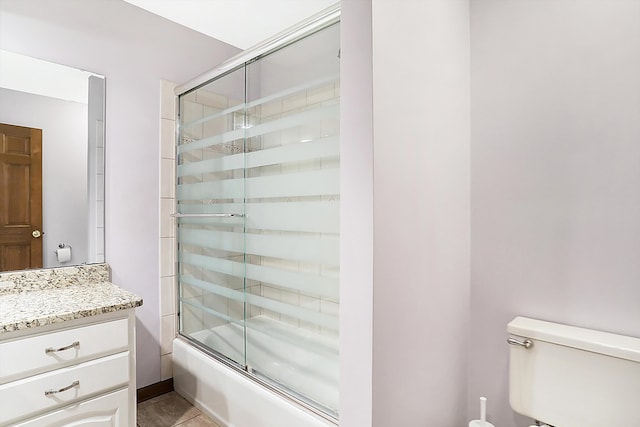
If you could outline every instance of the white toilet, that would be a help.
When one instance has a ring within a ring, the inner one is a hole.
[[[640,427],[640,339],[516,316],[508,325],[510,352],[510,405],[514,411],[550,426],[561,427]]]

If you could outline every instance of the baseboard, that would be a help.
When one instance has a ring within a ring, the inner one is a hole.
[[[174,390],[173,382],[173,378],[171,378],[166,380],[156,383],[137,389],[137,403],[139,403],[170,392]]]

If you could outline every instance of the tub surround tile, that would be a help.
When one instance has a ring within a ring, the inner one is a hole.
[[[141,306],[143,301],[140,297],[109,282],[109,268],[107,264],[94,264],[85,266],[67,267],[6,273],[0,274],[0,334],[20,330],[62,322]]]
[[[175,266],[175,251],[176,241],[175,237],[161,237],[160,241],[161,258],[160,275],[162,277],[174,276]]]
[[[175,134],[175,120],[171,119],[161,118],[161,158],[174,159],[176,147],[175,142],[176,141]]]
[[[173,378],[173,368],[172,355],[171,353],[165,354],[161,356],[161,381],[164,381]]]
[[[160,301],[161,305],[160,315],[163,316],[172,315],[176,315],[176,305],[175,280],[175,276],[168,276],[166,277],[161,277]]]
[[[177,294],[175,286],[175,262],[176,232],[176,219],[170,216],[176,209],[175,191],[176,143],[176,115],[178,104],[178,99],[174,92],[176,84],[168,81],[161,81],[160,90],[161,103],[160,162],[160,256],[159,277],[160,311],[161,318],[160,327],[161,379],[165,380],[173,377],[173,370],[171,353],[172,349],[171,342],[177,328]],[[229,102],[225,99],[218,99],[214,96],[207,103],[203,102],[200,104],[219,105],[226,107]],[[203,125],[193,126],[194,133],[185,132],[185,136],[193,138],[201,134]],[[201,116],[204,110],[212,108],[201,105],[194,110],[183,111],[184,114],[193,113]],[[188,109],[194,106],[187,102],[184,107]],[[191,101],[197,95],[193,92]],[[201,153],[190,153],[197,154],[202,158]]]
[[[161,214],[161,218],[160,237],[175,237],[175,218],[170,216],[175,212],[176,208],[175,203],[175,199],[160,198],[160,202]]]
[[[171,315],[161,316],[161,355],[166,355],[171,353],[172,349],[172,343],[175,336],[175,316]]]
[[[161,99],[160,112],[161,118],[175,120],[176,110],[176,98],[174,94],[174,90],[176,86],[176,84],[172,82],[161,80],[160,85]]]
[[[175,199],[175,160],[173,159],[162,158],[160,164],[161,172],[160,170],[161,188],[161,198]]]

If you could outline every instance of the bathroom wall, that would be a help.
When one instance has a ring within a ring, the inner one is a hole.
[[[161,380],[160,355],[159,247],[159,159],[160,154],[159,133],[160,79],[183,82],[211,68],[237,52],[235,48],[143,11],[125,2],[106,0],[57,0],[53,2],[46,0],[1,0],[0,7],[0,48],[99,73],[106,77],[106,260],[112,266],[112,280],[117,284],[142,296],[145,304],[137,310],[138,388]]]
[[[469,415],[477,414],[477,399],[481,394],[489,398],[488,412],[490,420],[498,427],[530,426],[531,422],[513,414],[508,404],[508,355],[506,325],[516,314],[640,337],[640,261],[640,35],[640,2],[633,0],[602,1],[598,0],[471,0],[471,339],[469,349]]]
[[[50,267],[61,266],[54,253],[60,242],[72,247],[72,260],[67,264],[79,264],[87,262],[87,250],[88,230],[85,226],[87,214],[87,104],[0,88],[0,123],[43,129],[42,147],[43,151],[43,238],[43,265]]]
[[[341,199],[340,222],[340,283],[345,285],[340,286],[340,402],[340,425],[347,427],[364,427],[372,425],[372,408],[373,274],[373,111],[371,2],[367,0],[343,0],[341,7],[341,47],[342,51],[340,67],[341,91],[340,155],[341,163],[340,189]]]
[[[466,398],[466,365],[469,307],[469,2],[464,0],[443,0],[392,2],[385,0],[372,0],[373,72],[373,240],[373,426],[460,426],[466,424],[466,413],[461,408]]]

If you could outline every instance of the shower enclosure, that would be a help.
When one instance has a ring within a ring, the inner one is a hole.
[[[194,345],[261,384],[331,418],[337,418],[338,404],[339,219],[339,13],[332,12],[236,58],[179,91],[179,130],[177,152],[178,275],[180,334]]]

